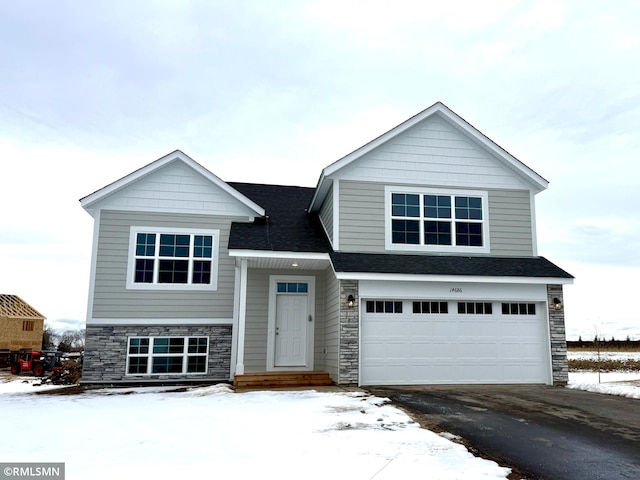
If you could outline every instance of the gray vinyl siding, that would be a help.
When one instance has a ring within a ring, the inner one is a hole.
[[[244,363],[246,372],[251,372],[266,371],[267,360],[267,339],[269,296],[269,270],[259,270],[249,269],[247,279],[247,297],[245,329],[245,344]],[[239,363],[243,363],[241,358]]]
[[[520,177],[510,168],[444,118],[435,115],[426,119],[358,158],[339,172],[340,184],[343,180],[362,181],[377,183],[392,182],[396,183],[437,186],[451,188],[526,189],[524,178]]]
[[[321,208],[319,213],[319,217],[322,224],[331,242],[333,243],[333,201],[333,185],[329,191]]]
[[[529,191],[511,190],[489,190],[489,219],[491,254],[502,256],[533,256],[533,243],[530,196]]]
[[[323,370],[329,373],[336,382],[339,380],[339,350],[340,340],[339,336],[340,296],[340,282],[335,276],[331,268],[328,268],[325,274],[326,281],[325,286],[325,313],[324,336],[324,346],[327,352],[323,360]]]
[[[341,180],[340,185],[340,250],[347,252],[364,252],[385,253],[385,215],[384,188],[386,184],[348,181]],[[491,255],[508,256],[529,256],[533,254],[533,246],[530,192],[526,190],[488,190],[489,227]],[[403,253],[398,250],[392,253]]]
[[[248,269],[247,282],[247,302],[245,332],[245,347],[244,364],[246,372],[259,372],[266,371],[267,365],[267,341],[269,298],[269,280],[271,275],[293,275],[291,270]],[[325,313],[324,272],[303,270],[294,272],[298,276],[315,276],[316,280],[314,332],[314,369],[320,369],[322,365],[317,363],[322,361],[321,355],[324,341],[324,321]]]
[[[347,252],[385,252],[384,184],[346,181],[340,181],[339,204],[340,250]]]
[[[231,222],[242,218],[212,216],[189,214],[171,214],[112,211],[101,211],[96,263],[94,302],[92,308],[93,319],[104,318],[152,318],[212,318],[231,319],[233,315],[234,282],[235,278],[234,261],[228,254],[227,246]],[[219,249],[218,286],[217,291],[204,291],[138,290],[126,288],[130,230],[131,226],[220,229]]]

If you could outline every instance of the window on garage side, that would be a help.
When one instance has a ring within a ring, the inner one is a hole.
[[[536,315],[536,307],[535,303],[502,303],[502,315]]]
[[[448,302],[444,301],[413,301],[413,313],[420,314],[448,314]]]
[[[488,198],[486,192],[476,191],[447,191],[435,189],[423,189],[406,187],[398,191],[390,186],[385,188],[388,196],[386,201],[390,212],[388,223],[387,245],[393,249],[449,251],[488,251],[487,214],[487,206]]]
[[[402,313],[402,301],[386,300],[367,300],[365,307],[367,313]]]
[[[488,315],[492,314],[492,302],[458,302],[458,314],[477,314],[481,315],[483,314]]]
[[[208,348],[208,337],[130,337],[128,342],[127,359],[127,375],[166,374],[204,374],[207,370]]]

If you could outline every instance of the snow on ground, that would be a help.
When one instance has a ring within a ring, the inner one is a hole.
[[[452,442],[457,437],[446,433],[439,435],[421,428],[409,417],[383,399],[360,392],[270,391],[235,393],[225,384],[177,391],[171,387],[106,388],[65,395],[33,394],[56,386],[38,386],[39,381],[31,377],[0,376],[0,428],[5,435],[0,435],[0,462],[66,462],[66,479],[101,479],[145,477],[160,479],[187,478],[263,478],[276,475],[281,479],[414,479],[505,479],[510,471],[493,462],[475,457],[462,445]],[[599,383],[597,372],[569,372],[569,388],[640,399],[640,372],[601,372]],[[640,354],[627,354],[637,359]]]
[[[265,391],[233,393],[227,385],[194,388],[176,392],[164,388],[98,389],[70,395],[34,395],[38,388],[18,381],[0,383],[0,425],[5,435],[0,436],[0,462],[66,462],[66,479],[156,478],[233,478],[328,479],[505,479],[510,471],[490,461],[475,457],[463,446],[422,428],[402,411],[388,404],[386,400],[359,392]]]
[[[635,370],[633,371],[623,371],[603,372],[599,373],[590,371],[584,372],[569,372],[569,381],[568,388],[584,390],[597,393],[608,394],[640,399],[640,371]],[[602,352],[598,353],[593,351],[569,351],[568,356],[569,360],[586,360],[597,361],[599,355],[600,360],[615,360],[619,361],[640,360],[640,352]]]
[[[624,351],[615,352],[603,351],[599,353],[595,351],[568,351],[568,360],[584,360],[597,361],[599,356],[601,361],[611,360],[622,361],[626,361],[633,360],[640,361],[640,352]]]
[[[622,396],[631,398],[640,399],[640,372],[636,371],[632,372],[601,372],[599,379],[597,372],[569,372],[569,379],[568,388],[575,389],[584,390],[597,393]]]

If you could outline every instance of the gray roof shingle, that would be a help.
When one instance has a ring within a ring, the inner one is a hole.
[[[259,219],[252,223],[244,223],[234,222],[231,229],[229,244],[229,249],[239,249],[300,252],[327,253],[331,251],[331,246],[321,226],[317,215],[308,213],[307,209],[315,190],[306,187],[267,185],[229,182],[229,185],[265,209],[266,218]]]
[[[266,210],[266,217],[257,219],[252,223],[233,222],[228,245],[230,249],[267,251],[329,253],[335,271],[345,273],[369,273],[427,275],[490,276],[557,278],[572,279],[571,275],[543,257],[504,257],[482,256],[379,254],[334,252],[316,214],[307,213],[307,208],[314,193],[314,188],[228,182],[229,185]]]
[[[332,252],[330,256],[335,271],[345,273],[376,273],[399,274],[432,275],[495,276],[516,277],[574,278],[573,276],[543,257],[500,257],[478,256],[424,255],[375,254]]]

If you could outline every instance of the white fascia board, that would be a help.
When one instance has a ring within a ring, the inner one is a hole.
[[[87,326],[112,325],[120,326],[123,325],[170,325],[174,326],[191,325],[224,325],[233,324],[233,318],[159,318],[156,317],[152,318],[88,318],[86,322]]]
[[[333,174],[347,165],[356,159],[368,153],[392,138],[400,134],[441,109],[444,105],[438,102],[400,124],[361,147],[345,156],[323,169],[323,176],[328,176]]]
[[[358,158],[366,154],[430,116],[438,114],[464,133],[502,160],[532,184],[538,192],[548,188],[548,181],[534,171],[490,139],[442,103],[438,102],[388,131],[361,147],[345,156],[323,169],[316,191],[316,195],[312,201],[311,206],[315,208],[316,196],[322,196],[322,187],[327,177],[332,175]]]
[[[215,185],[252,210],[259,216],[265,216],[265,210],[254,202],[240,193],[204,167],[179,150],[177,150],[129,174],[93,193],[81,199],[81,206],[90,213],[92,213],[92,206],[98,202],[119,190],[158,170],[167,164],[177,160],[181,161],[203,176]]]
[[[475,276],[453,275],[432,275],[398,274],[377,273],[337,272],[335,275],[337,279],[354,280],[395,281],[436,282],[446,282],[453,283],[457,282],[472,283],[511,283],[534,284],[573,284],[573,279],[549,277],[523,277],[501,276]]]
[[[308,208],[309,212],[319,211],[330,188],[332,184],[333,180],[326,177],[323,169],[319,179],[313,196]]]
[[[239,249],[230,249],[228,253],[230,257],[251,258],[272,258],[276,259],[280,258],[308,260],[330,260],[329,253],[300,252],[280,251],[243,250]]]
[[[438,111],[441,115],[463,132],[503,161],[517,172],[528,180],[528,182],[534,185],[538,191],[545,190],[548,186],[548,181],[536,172],[508,152],[466,121],[461,117],[444,105],[440,103],[441,107]]]

